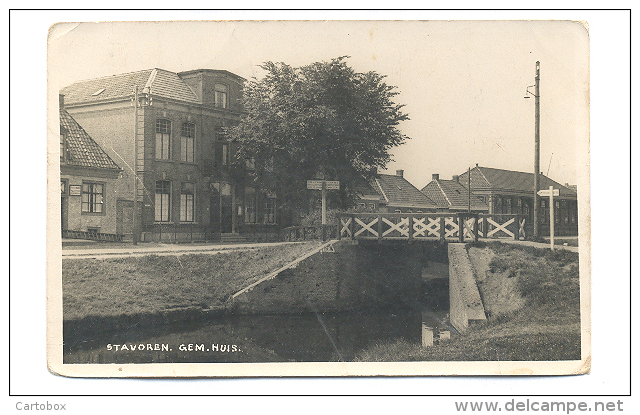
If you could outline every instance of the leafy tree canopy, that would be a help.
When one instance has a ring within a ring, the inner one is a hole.
[[[371,176],[373,168],[383,167],[391,160],[389,152],[392,147],[400,145],[409,138],[397,129],[400,122],[408,119],[408,115],[402,112],[403,105],[396,104],[393,99],[397,94],[396,87],[385,84],[384,76],[375,72],[357,73],[345,63],[346,57],[340,57],[327,62],[319,62],[297,68],[281,63],[267,62],[260,66],[267,72],[263,79],[248,82],[243,92],[246,115],[240,124],[228,131],[231,140],[239,144],[238,157],[255,160],[257,184],[263,189],[277,193],[283,205],[294,205],[308,196],[305,181],[316,178],[341,181],[341,204],[345,205],[359,178]]]

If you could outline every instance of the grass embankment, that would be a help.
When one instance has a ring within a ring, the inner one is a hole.
[[[485,322],[473,324],[466,333],[436,346],[427,348],[404,341],[378,344],[362,352],[355,358],[359,361],[506,361],[529,360],[580,360],[580,299],[578,265],[578,254],[564,250],[553,251],[509,244],[491,243],[468,248],[487,317]]]
[[[105,259],[62,259],[63,297],[64,320],[73,320],[93,316],[103,317],[154,313],[169,309],[188,307],[212,308],[223,305],[234,293],[301,256],[315,247],[319,246],[319,242],[312,241],[299,244],[284,245],[212,254],[191,254],[175,256],[151,256]]]

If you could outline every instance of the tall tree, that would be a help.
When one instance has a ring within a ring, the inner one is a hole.
[[[319,62],[297,68],[281,63],[267,62],[260,66],[267,72],[263,79],[248,82],[244,90],[244,108],[247,114],[239,125],[229,130],[230,138],[239,144],[238,157],[255,160],[257,186],[277,194],[282,208],[286,210],[303,205],[308,196],[305,181],[323,176],[328,180],[341,180],[341,204],[345,207],[359,177],[370,177],[374,168],[383,167],[391,160],[389,152],[392,147],[400,145],[408,139],[398,128],[400,122],[408,119],[408,115],[402,112],[403,105],[396,104],[392,99],[398,94],[396,87],[385,84],[383,75],[374,72],[358,73],[348,66],[344,56],[326,62]]]

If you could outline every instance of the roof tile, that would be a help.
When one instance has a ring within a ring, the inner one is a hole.
[[[471,187],[475,190],[508,190],[520,192],[532,192],[534,177],[533,173],[513,171],[477,166],[471,170]],[[540,174],[539,189],[545,189],[552,185],[559,190],[561,196],[576,197],[576,192],[558,183],[542,174]],[[465,172],[459,176],[461,183],[466,183],[468,172]]]
[[[71,116],[64,108],[60,108],[60,127],[64,130],[66,143],[68,151],[68,156],[64,163],[65,165],[120,170],[120,168],[108,155]]]
[[[445,208],[457,210],[464,210],[468,209],[469,204],[467,188],[457,181],[453,180],[445,180],[440,179],[433,180],[422,189],[422,193],[426,195],[437,204],[439,208]],[[471,204],[472,210],[488,210],[488,206],[480,199],[472,193]]]
[[[192,103],[199,103],[197,96],[193,91],[176,73],[160,69],[149,69],[141,71],[76,82],[62,89],[60,93],[65,96],[65,103],[71,105],[76,103],[95,102],[112,99],[130,98],[136,85],[141,92],[148,85],[153,96],[175,99]]]
[[[380,189],[383,197],[387,202],[387,206],[417,207],[416,208],[434,209],[438,206],[412,184],[402,177],[394,175],[379,174],[373,181],[374,188]]]

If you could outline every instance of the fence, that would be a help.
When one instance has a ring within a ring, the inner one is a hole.
[[[281,234],[281,239],[284,241],[296,241],[318,239],[326,240],[329,239],[333,239],[338,238],[337,225],[316,225],[314,226],[293,226],[282,229]]]
[[[424,240],[435,239],[446,240],[455,239],[463,243],[466,239],[476,240],[480,237],[494,238],[509,237],[517,240],[526,236],[524,227],[526,220],[518,215],[497,215],[465,213],[438,213],[420,214],[398,213],[373,213],[339,214],[337,219],[339,231],[338,238],[392,240]]]
[[[214,239],[214,235],[206,231],[199,224],[178,224],[169,223],[165,224],[156,224],[145,226],[141,239],[144,242],[169,242],[173,243],[182,242],[190,242],[212,240]]]
[[[101,241],[117,242],[122,241],[123,235],[104,233],[86,231],[66,230],[62,230],[62,238],[79,239],[83,239]]]

